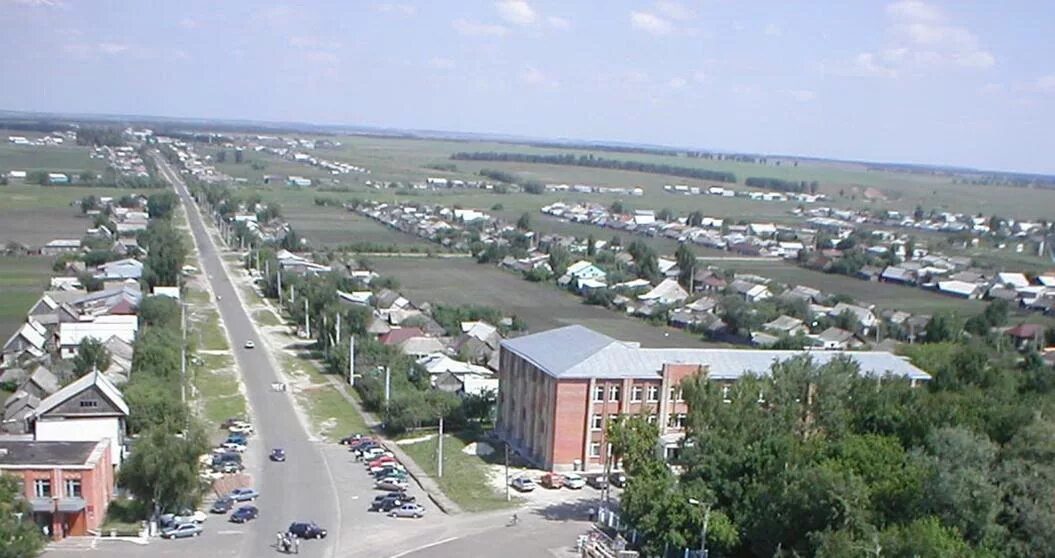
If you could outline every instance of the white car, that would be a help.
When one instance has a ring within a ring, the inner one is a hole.
[[[251,349],[255,348],[255,343],[251,340],[247,340],[243,346],[247,349]]]
[[[421,505],[413,503],[409,503],[393,509],[389,513],[389,517],[405,518],[403,517],[418,518],[423,517],[425,510]]]
[[[381,490],[396,492],[406,491],[409,487],[409,483],[404,480],[392,478],[387,478],[377,482],[374,487]]]
[[[223,449],[240,453],[244,453],[248,446],[234,442],[226,442],[221,445]]]
[[[199,524],[205,522],[208,518],[207,514],[199,510],[184,510],[181,514],[174,517],[174,523],[179,524],[191,522]]]
[[[576,490],[584,488],[586,484],[585,478],[577,473],[563,473],[563,486],[572,489],[576,489]]]
[[[253,433],[254,430],[252,425],[247,422],[243,421],[237,421],[228,427],[228,431],[234,433],[243,433],[248,435]]]

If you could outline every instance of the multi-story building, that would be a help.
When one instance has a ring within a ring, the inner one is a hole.
[[[681,395],[680,384],[684,378],[702,374],[712,381],[732,383],[749,372],[767,373],[774,362],[797,356],[801,351],[717,349],[652,349],[614,339],[579,325],[574,325],[503,341],[500,355],[497,430],[518,453],[548,470],[597,470],[604,467],[606,424],[622,415],[643,413],[659,425],[662,443],[667,452],[675,451],[682,438],[688,409]],[[895,355],[881,352],[824,352],[810,353],[814,361],[822,365],[839,355],[848,355],[858,363],[862,374],[880,376],[888,374],[909,379],[912,383],[929,380],[931,376]]]
[[[108,438],[98,441],[66,442],[46,441],[0,440],[0,474],[13,476],[19,485],[21,494],[29,504],[32,516],[19,519],[25,521],[33,521],[55,539],[71,536],[87,535],[89,530],[97,530],[104,520],[108,505],[114,494],[114,471],[110,459],[110,444]]]

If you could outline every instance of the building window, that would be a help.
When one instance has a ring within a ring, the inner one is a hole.
[[[631,388],[631,396],[630,398],[631,402],[640,402],[642,397],[642,386],[638,385],[633,385]]]
[[[726,385],[722,386],[722,396],[723,402],[727,403],[731,402],[730,397],[729,399],[730,386]]]
[[[591,429],[596,431],[601,430],[603,421],[603,415],[599,414],[594,414],[591,418]]]
[[[610,423],[614,423],[619,421],[620,419],[620,415],[618,414],[610,414],[608,419]]]
[[[670,415],[668,418],[668,428],[684,428],[686,420],[686,414],[682,413],[674,415]]]
[[[620,399],[620,390],[621,392],[620,386],[616,385],[610,386],[609,395],[609,401],[614,402],[618,402]]]
[[[658,396],[659,386],[655,385],[649,385],[647,388],[647,401],[654,402],[658,401]]]
[[[680,388],[673,385],[669,390],[670,401],[682,401],[682,392]]]
[[[649,414],[648,418],[647,419],[649,424],[655,424],[657,420],[657,415],[653,413],[654,414]]]
[[[34,495],[38,498],[50,498],[52,495],[50,479],[34,479]]]
[[[75,497],[79,498],[82,496],[81,487],[81,479],[65,479],[64,491],[65,497]]]
[[[589,456],[595,458],[600,457],[601,453],[601,447],[600,449],[601,444],[598,442],[592,442],[589,447]]]
[[[95,408],[99,406],[98,400],[90,399],[92,400],[83,400],[78,403],[81,408]]]
[[[594,387],[593,402],[600,402],[604,400],[604,385],[598,385]]]

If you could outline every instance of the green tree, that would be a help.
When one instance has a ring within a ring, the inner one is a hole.
[[[526,231],[531,231],[531,222],[530,215],[525,211],[519,218],[516,223],[517,230]]]
[[[144,264],[143,278],[149,287],[160,286],[178,286],[187,252],[183,240],[167,219],[159,219],[151,222],[147,229],[140,234],[140,244],[146,248],[148,254]]]
[[[33,512],[23,494],[19,494],[19,486],[13,476],[5,475],[0,475],[0,558],[25,558],[39,555],[43,549],[45,542],[41,531],[33,520]]]
[[[696,266],[696,257],[692,250],[684,243],[678,245],[675,255],[675,257],[679,271],[678,281],[687,290],[691,288],[692,279]]]
[[[120,473],[120,481],[138,500],[149,503],[156,512],[174,511],[184,506],[193,506],[199,498],[198,457],[207,451],[208,445],[204,433],[197,426],[181,432],[177,424],[165,423],[142,433],[136,444],[135,450],[124,464]]]
[[[596,254],[596,240],[594,236],[590,234],[587,239],[587,243],[586,250],[587,256],[593,258]]]
[[[147,296],[142,299],[138,311],[141,324],[147,326],[154,326],[176,330],[181,327],[180,304],[174,299],[167,296]]]
[[[996,447],[988,438],[959,427],[937,429],[927,439],[927,452],[922,458],[932,471],[925,482],[925,511],[939,517],[943,523],[955,527],[967,540],[977,544],[998,533],[1000,529],[996,522],[1001,504],[1001,493],[994,481]]]
[[[111,363],[111,355],[102,342],[92,337],[86,337],[79,343],[77,353],[72,360],[74,374],[78,377],[94,370],[100,371],[104,371],[108,369]]]

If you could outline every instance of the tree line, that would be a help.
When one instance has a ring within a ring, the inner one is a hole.
[[[665,164],[610,159],[596,156],[592,154],[583,155],[565,154],[546,155],[504,152],[459,152],[452,155],[450,159],[457,160],[486,161],[562,165],[612,169],[682,177],[730,183],[736,183],[735,173]]]
[[[774,190],[793,193],[801,193],[816,194],[820,184],[816,181],[800,181],[786,180],[768,177],[748,177],[745,181],[745,185],[752,187]]]

